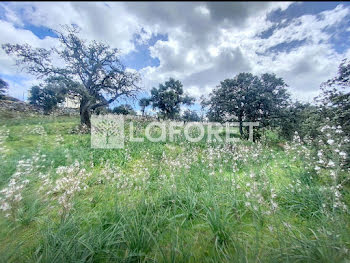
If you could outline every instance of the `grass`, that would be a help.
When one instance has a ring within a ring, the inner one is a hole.
[[[0,189],[5,189],[2,195],[1,205],[14,178],[16,186],[24,186],[8,198],[12,206],[10,210],[0,211],[0,262],[331,262],[346,262],[350,260],[350,218],[346,209],[334,208],[333,193],[326,178],[330,171],[324,171],[322,177],[313,170],[314,162],[307,157],[308,150],[295,143],[289,151],[276,146],[277,142],[252,143],[240,141],[229,145],[218,142],[209,144],[204,141],[189,144],[181,135],[173,142],[131,142],[127,139],[125,149],[90,149],[90,135],[72,132],[80,122],[76,117],[24,117],[1,120],[0,130],[2,152],[0,156]],[[348,184],[341,189],[343,203],[349,204]],[[138,134],[145,127],[145,123],[138,122]],[[18,201],[13,200],[15,194],[20,194],[22,199]]]

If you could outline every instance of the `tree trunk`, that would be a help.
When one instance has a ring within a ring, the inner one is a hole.
[[[82,100],[80,106],[80,118],[82,126],[84,124],[88,126],[90,129],[91,125],[90,116],[90,111],[89,102],[87,100],[83,99]]]
[[[242,138],[243,134],[243,127],[242,116],[240,115],[238,116],[239,126],[240,135]]]

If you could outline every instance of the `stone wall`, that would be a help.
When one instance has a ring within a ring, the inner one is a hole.
[[[42,110],[34,106],[22,101],[17,100],[13,100],[3,99],[5,100],[0,100],[0,111],[3,112],[16,112],[29,113],[33,113],[42,114],[43,112]]]
[[[24,115],[37,115],[44,114],[43,110],[37,107],[25,102],[18,100],[14,99],[10,99],[4,98],[6,99],[0,100],[0,111],[1,115],[5,115],[9,117],[13,116],[17,114]],[[72,116],[79,115],[79,109],[63,108],[57,108],[49,115],[59,116],[63,115],[67,115]]]

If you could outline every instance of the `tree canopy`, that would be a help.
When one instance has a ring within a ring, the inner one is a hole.
[[[160,111],[162,117],[169,119],[175,119],[178,115],[180,111],[180,105],[192,105],[195,99],[185,94],[184,95],[183,87],[182,83],[178,80],[171,78],[163,84],[159,84],[159,87],[157,88],[154,87],[151,91],[151,96],[149,100],[153,108],[158,108]]]
[[[46,78],[44,83],[40,85],[32,86],[30,90],[29,103],[43,109],[45,114],[47,114],[57,107],[57,104],[63,102],[66,96],[73,96],[73,94],[69,93],[69,89],[66,85],[66,81],[61,78]]]
[[[323,83],[321,87],[322,92],[321,95],[316,98],[316,101],[320,103],[321,107],[321,112],[323,115],[323,117],[327,117],[331,119],[336,124],[340,124],[348,136],[350,136],[350,60],[344,59],[341,63],[338,68],[338,74],[333,78]]]
[[[273,74],[264,74],[259,77],[249,73],[241,73],[232,79],[226,79],[217,86],[209,96],[209,99],[202,101],[202,105],[208,107],[208,117],[210,121],[218,121],[222,122],[227,121],[238,121],[240,124],[240,133],[243,134],[243,121],[260,121],[262,126],[267,126],[272,124],[281,114],[281,110],[289,104],[289,95],[286,89],[287,86],[282,78],[278,78]]]
[[[116,114],[129,115],[136,115],[136,113],[132,107],[131,105],[127,104],[124,104],[117,106],[114,108],[113,108],[112,112]]]
[[[200,121],[200,117],[198,116],[197,112],[196,112],[192,110],[187,109],[187,110],[183,112],[182,116],[182,120],[184,120],[186,122],[196,122]]]

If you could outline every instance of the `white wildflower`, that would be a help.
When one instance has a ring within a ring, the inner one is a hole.
[[[334,144],[334,140],[332,139],[328,139],[327,142],[329,145],[333,145]]]

